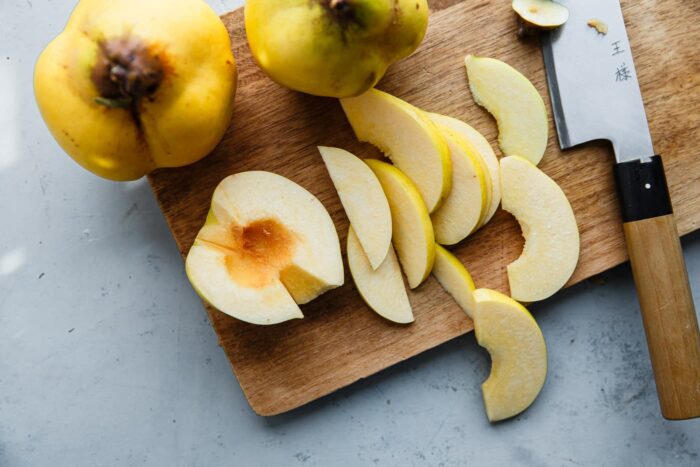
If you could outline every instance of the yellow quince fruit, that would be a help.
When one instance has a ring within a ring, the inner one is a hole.
[[[43,51],[36,64],[34,80],[35,93],[40,111],[51,133],[63,149],[84,168],[105,178],[122,181],[137,179],[159,167],[179,167],[195,162],[211,152],[223,136],[230,122],[236,86],[237,73],[228,32],[216,14],[201,0],[80,0],[64,30]]]
[[[251,51],[259,65],[271,79],[294,90],[316,95],[343,98],[361,94],[374,86],[381,78],[390,64],[411,54],[423,40],[427,28],[429,12],[427,0],[249,0],[245,4],[245,27]]]

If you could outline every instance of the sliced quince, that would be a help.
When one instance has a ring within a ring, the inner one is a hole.
[[[517,260],[507,266],[507,272],[512,297],[518,301],[531,302],[547,298],[563,287],[575,270],[579,255],[580,243],[578,227],[572,208],[566,196],[557,183],[528,161],[520,157],[512,156],[501,159],[502,201],[502,208],[511,213],[520,224],[525,241],[523,252]]]
[[[403,324],[413,322],[414,318],[401,273],[401,270],[394,250],[389,244],[389,249],[382,263],[377,268],[373,268],[360,243],[359,239],[355,233],[353,227],[350,227],[347,240],[347,255],[350,272],[359,293],[365,302],[379,315],[391,321]]]
[[[569,10],[564,6],[551,0],[513,0],[512,7],[515,12],[526,25],[545,30],[559,27],[567,21],[569,16]]]
[[[533,403],[545,382],[547,370],[547,353],[545,341],[538,325],[527,309],[514,300],[498,292],[487,289],[477,289],[474,293],[476,307],[474,319],[476,341],[489,352],[492,364],[490,375],[482,385],[483,398],[488,419],[493,422],[512,417],[523,411]]]
[[[487,223],[494,215],[500,203],[501,197],[499,166],[499,162],[490,144],[482,134],[466,123],[458,119],[433,113],[429,115],[433,121],[449,129],[456,134],[462,137],[462,142],[470,149],[470,153],[477,156],[481,162],[482,170],[486,175],[485,180],[489,195],[489,206],[480,222],[479,227]]]
[[[477,228],[485,216],[490,203],[490,186],[487,186],[487,177],[484,173],[483,162],[465,139],[447,127],[437,124],[450,150],[452,165],[452,189],[439,208],[431,214],[436,240],[439,244],[452,245],[461,241]]]
[[[425,204],[416,187],[410,179],[397,168],[387,163],[377,160],[369,159],[365,161],[376,175],[387,197],[391,212],[393,229],[392,240],[397,252],[398,257],[411,289],[418,287],[427,277],[431,272],[435,257],[435,241],[433,227]]]
[[[548,141],[548,123],[546,109],[542,98],[536,89],[526,77],[509,65],[499,60],[491,58],[468,55],[465,60],[471,92],[476,103],[486,108],[497,120],[499,132],[499,145],[505,156],[518,155],[537,165],[543,157]]]
[[[361,159],[346,151],[338,148],[324,147],[318,147],[354,231],[373,269],[377,269],[383,262],[391,246],[392,228],[391,215],[388,202],[380,184],[373,172]]]
[[[473,293],[475,289],[475,284],[470,274],[464,265],[451,253],[440,245],[436,245],[436,255],[435,262],[432,273],[445,291],[449,293],[468,316],[473,318],[475,309],[475,301]]]
[[[380,149],[393,163],[413,181],[426,204],[429,212],[436,210],[451,190],[452,177],[449,150],[440,132],[428,117],[420,110],[405,101],[379,90],[372,89],[360,96],[341,100],[342,107],[358,139],[372,144]]]

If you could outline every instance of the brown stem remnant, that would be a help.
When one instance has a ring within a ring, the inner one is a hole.
[[[139,98],[152,96],[155,92],[163,79],[164,71],[162,62],[158,54],[154,54],[141,40],[131,37],[103,40],[99,45],[97,61],[92,71],[91,78],[100,95],[94,100],[99,104],[114,107],[130,108],[133,114],[136,111]]]
[[[352,22],[356,19],[354,9],[351,0],[326,0],[327,6],[331,14],[336,18],[342,23],[346,24]]]
[[[329,3],[330,8],[338,11],[349,7],[349,1],[347,0],[330,0]]]

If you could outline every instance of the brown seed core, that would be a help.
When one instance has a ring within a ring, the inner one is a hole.
[[[355,20],[355,11],[352,4],[351,0],[326,0],[328,8],[332,16],[333,16],[341,22],[341,24],[346,24],[351,22]]]
[[[226,265],[232,279],[242,285],[255,288],[265,287],[278,277],[280,271],[290,264],[294,253],[296,240],[294,234],[284,226],[274,219],[266,218],[251,223],[245,226],[234,225],[230,226],[230,235],[226,244],[220,245],[227,250]]]

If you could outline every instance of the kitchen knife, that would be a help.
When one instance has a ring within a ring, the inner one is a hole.
[[[570,11],[569,19],[562,27],[543,35],[542,46],[554,117],[561,148],[566,149],[591,140],[610,140],[616,159],[614,173],[620,200],[624,231],[639,300],[662,413],[667,419],[686,419],[700,416],[700,333],[661,158],[654,151],[619,0],[560,0]],[[591,19],[607,24],[608,32],[603,34],[587,24]]]

